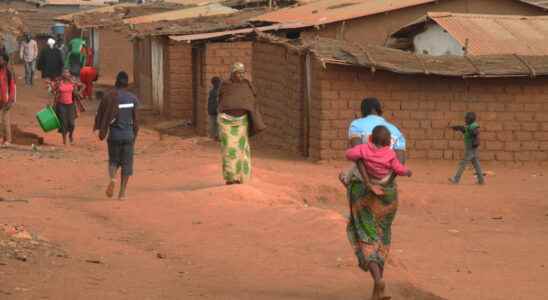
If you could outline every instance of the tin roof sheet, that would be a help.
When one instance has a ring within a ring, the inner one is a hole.
[[[301,28],[321,25],[373,15],[409,7],[436,2],[436,0],[319,0],[305,5],[277,10],[255,18],[253,21],[260,21],[276,23],[290,23],[299,24]]]
[[[531,78],[548,76],[548,56],[544,55],[536,56],[504,55],[488,55],[461,57],[463,56],[430,56],[373,45],[362,45],[339,40],[321,38],[302,41],[298,46],[291,41],[281,40],[277,37],[272,38],[267,34],[261,34],[259,39],[274,43],[281,44],[300,52],[310,51],[324,64],[329,64],[364,67],[372,71],[382,70],[405,75],[417,75],[457,77],[466,78],[498,78],[527,77]]]
[[[548,1],[544,0],[517,0],[520,2],[538,7],[543,9],[548,10]]]
[[[292,29],[292,25],[276,24],[275,25],[271,25],[259,27],[253,27],[234,30],[221,31],[202,33],[193,34],[185,35],[173,35],[169,36],[170,39],[175,41],[182,42],[190,42],[200,40],[207,40],[232,36],[236,36],[247,35],[251,34],[255,32],[267,32],[280,30],[287,29]]]
[[[218,4],[213,4],[183,9],[143,16],[124,20],[124,24],[130,24],[135,25],[139,24],[178,20],[200,17],[223,15],[231,14],[237,12],[238,10]]]
[[[118,0],[27,0],[27,2],[33,3],[37,4],[41,6],[48,6],[46,5],[55,6],[102,6],[115,3],[118,3]]]
[[[548,16],[517,16],[495,15],[460,14],[450,13],[429,13],[428,18],[432,20],[442,27],[462,45],[467,46],[469,54],[476,55],[507,54],[534,55],[548,55]]]

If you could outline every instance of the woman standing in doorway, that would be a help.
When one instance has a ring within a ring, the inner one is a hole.
[[[249,141],[249,137],[258,133],[266,128],[257,104],[256,93],[250,81],[245,78],[245,66],[241,63],[235,63],[232,67],[230,80],[223,83],[219,95],[219,112],[218,119],[219,131],[223,161],[223,176],[226,184],[241,184],[249,180],[251,173],[251,157]]]
[[[61,126],[59,131],[62,135],[64,145],[66,145],[68,136],[70,144],[74,144],[74,137],[73,135],[75,127],[75,121],[77,114],[74,95],[80,91],[81,84],[75,81],[68,70],[64,70],[61,78],[53,83],[54,105],[56,113],[60,120]]]

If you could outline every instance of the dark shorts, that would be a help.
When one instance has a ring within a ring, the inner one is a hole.
[[[55,107],[55,111],[60,121],[61,128],[60,126],[59,131],[61,133],[69,133],[73,132],[75,128],[76,108],[75,104],[63,104],[57,103]]]
[[[133,175],[133,164],[134,146],[134,142],[132,141],[108,140],[107,145],[108,143],[109,165],[112,166],[121,167],[122,171],[122,176],[129,176]]]

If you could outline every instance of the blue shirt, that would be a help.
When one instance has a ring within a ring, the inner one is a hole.
[[[351,124],[349,128],[349,138],[360,137],[364,143],[369,142],[369,136],[371,135],[374,128],[381,125],[386,127],[390,131],[391,135],[391,147],[395,150],[406,150],[406,142],[405,138],[397,127],[392,124],[388,122],[383,118],[379,116],[375,115],[371,115],[364,118],[354,120]]]
[[[120,141],[131,141],[135,138],[134,127],[133,112],[138,106],[138,102],[137,97],[133,94],[129,92],[124,90],[118,89],[119,110],[114,123],[111,125],[110,130],[109,140]]]

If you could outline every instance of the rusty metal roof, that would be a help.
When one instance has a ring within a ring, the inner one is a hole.
[[[252,27],[234,30],[219,31],[202,33],[183,35],[173,35],[169,36],[170,39],[175,41],[182,42],[189,42],[201,40],[208,40],[227,37],[232,37],[249,35],[254,33],[261,32],[268,32],[281,30],[288,29],[293,29],[291,25],[277,24],[272,25],[257,27]]]
[[[36,4],[42,6],[102,6],[110,4],[118,3],[118,0],[27,0],[27,2]]]
[[[545,10],[548,10],[548,1],[544,0],[517,0],[520,2],[531,5],[541,8]]]
[[[474,55],[510,54],[529,55],[548,55],[548,16],[519,16],[497,15],[459,14],[453,13],[428,13],[428,18],[436,23],[443,28],[463,46],[467,45],[468,53]]]
[[[135,25],[139,24],[178,20],[201,17],[232,14],[238,11],[238,10],[218,4],[214,3],[208,5],[189,8],[154,14],[132,18],[124,20],[124,24],[130,24]]]
[[[430,56],[373,45],[358,44],[341,40],[318,38],[299,40],[296,45],[294,41],[284,39],[263,33],[259,35],[259,41],[278,44],[301,53],[311,52],[324,66],[331,64],[366,68],[373,72],[380,70],[406,75],[417,75],[471,78],[502,78],[525,77],[531,78],[548,76],[548,56],[544,55],[538,56],[503,55],[459,56]]]
[[[277,10],[255,18],[253,21],[259,21],[277,23],[289,23],[298,24],[301,28],[321,25],[363,17],[419,5],[436,2],[436,0],[319,0],[305,5]]]

